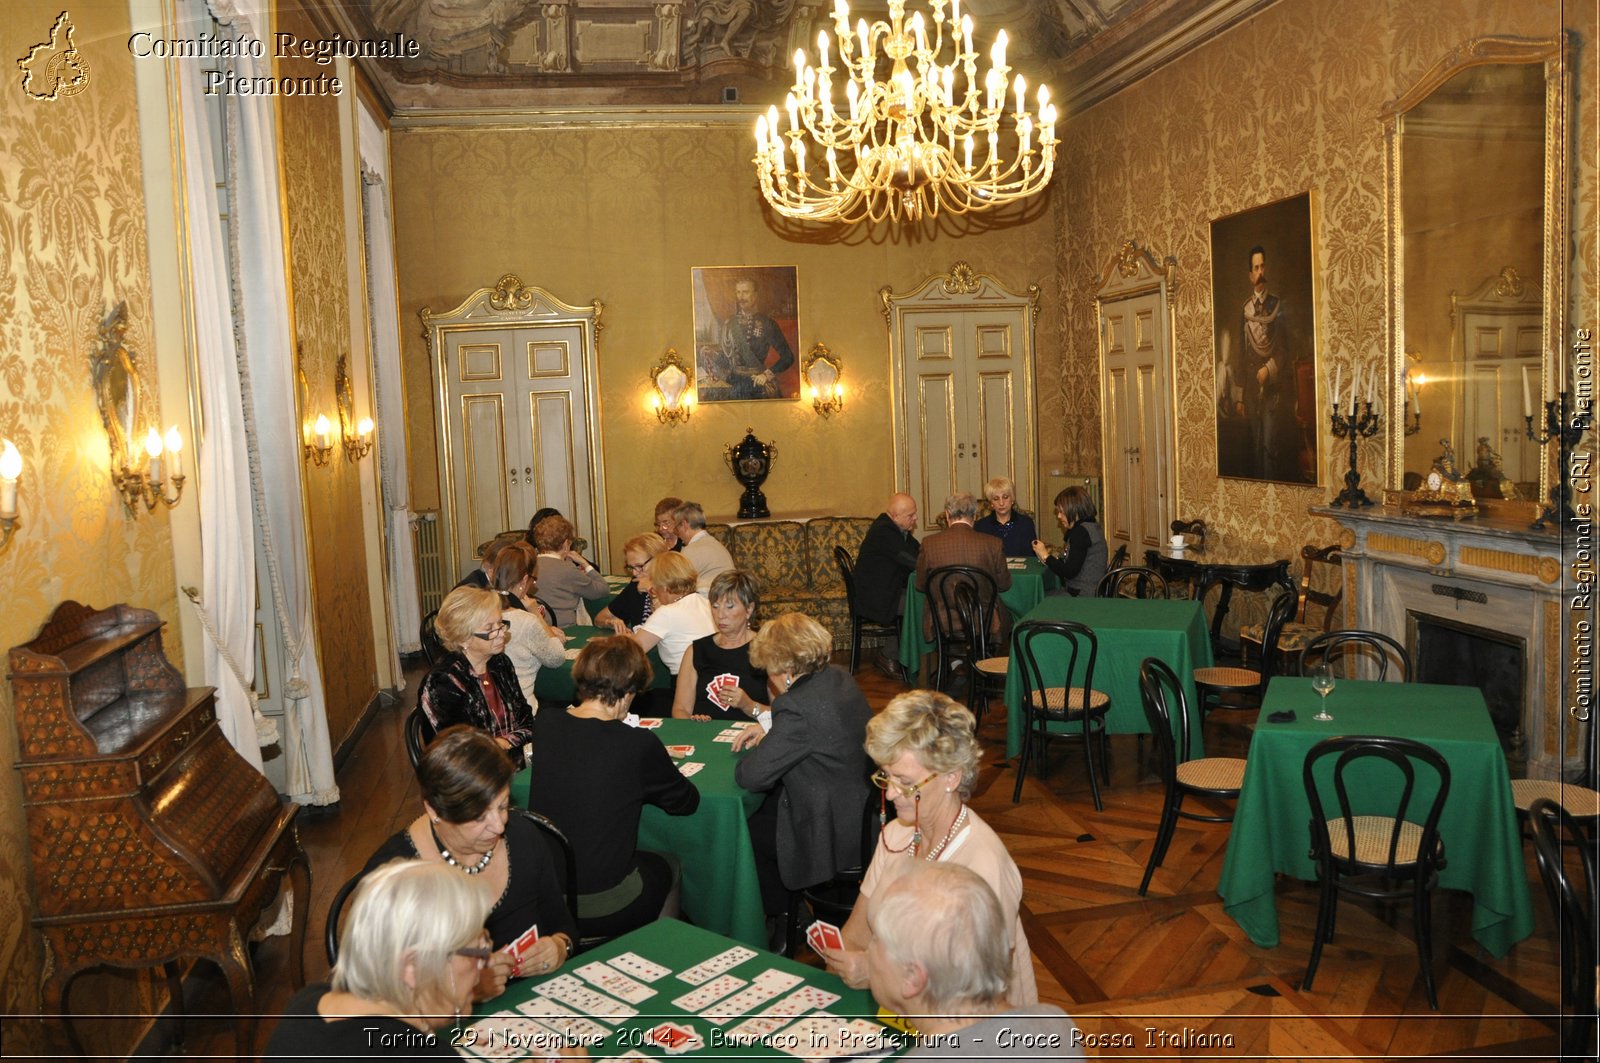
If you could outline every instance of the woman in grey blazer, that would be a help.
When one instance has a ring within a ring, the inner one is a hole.
[[[736,767],[736,781],[745,789],[769,794],[749,823],[765,910],[781,935],[790,892],[824,882],[862,861],[862,827],[871,766],[863,745],[871,708],[848,671],[831,663],[832,637],[819,623],[802,614],[786,614],[764,624],[750,646],[751,664],[766,672],[773,692],[771,731],[749,726],[733,743],[734,750],[753,749]]]

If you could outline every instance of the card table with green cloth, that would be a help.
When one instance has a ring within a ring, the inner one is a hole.
[[[776,1058],[797,1061],[807,1054],[786,1052],[770,1043],[732,1044],[727,1032],[763,1010],[762,1003],[717,1026],[699,1014],[675,1006],[672,1001],[697,989],[676,975],[741,943],[722,935],[672,919],[662,919],[574,957],[553,975],[512,981],[500,997],[479,1004],[473,1013],[476,1020],[502,1012],[522,1014],[515,1009],[540,994],[541,986],[553,978],[574,974],[575,969],[629,952],[671,969],[672,973],[646,984],[656,993],[632,1006],[639,1014],[614,1023],[603,1019],[593,1020],[610,1033],[603,1043],[586,1045],[591,1058],[653,1057],[672,1058],[665,1050],[646,1043],[646,1033],[665,1020],[691,1027],[706,1042],[702,1048],[684,1054],[686,1058]],[[836,975],[760,949],[756,955],[724,971],[748,984],[771,968],[797,976],[803,981],[780,992],[767,1003],[776,1002],[808,985],[838,995],[839,1000],[822,1009],[844,1022],[862,1018],[875,1026],[874,1044],[852,1043],[846,1051],[883,1053],[884,1049],[904,1050],[901,1036],[876,1021],[878,1009],[869,991],[849,989]],[[460,1043],[460,1031],[448,1031],[442,1036]],[[547,1058],[552,1052],[534,1050],[534,1058]],[[826,1055],[842,1055],[846,1052],[822,1052]],[[782,1024],[788,1027],[803,1015]]]
[[[898,659],[912,677],[919,673],[923,656],[933,653],[936,643],[923,635],[923,622],[926,609],[926,594],[916,588],[916,576],[914,572],[908,575]],[[1011,587],[1000,593],[1000,598],[1014,620],[1031,610],[1045,598],[1047,592],[1059,586],[1059,580],[1036,558],[1027,558],[1021,568],[1009,567],[1016,559],[1010,559],[1008,566],[1011,578]]]
[[[1107,734],[1149,733],[1139,690],[1139,670],[1145,658],[1154,657],[1171,667],[1184,684],[1191,719],[1191,756],[1203,756],[1199,703],[1191,678],[1195,668],[1211,666],[1213,659],[1201,602],[1190,599],[1173,600],[1050,596],[1017,621],[1076,621],[1095,631],[1098,649],[1092,685],[1108,695],[1112,701],[1105,722]],[[1022,711],[1023,681],[1020,664],[1013,646],[1003,699],[1007,708],[1007,758],[1017,756],[1021,749],[1027,715]],[[1064,678],[1065,652],[1059,662],[1041,661],[1045,681],[1058,685]],[[1061,721],[1048,724],[1049,731],[1066,733],[1082,727],[1080,723]],[[1174,736],[1179,732],[1174,719]]]
[[[632,580],[630,576],[603,575],[609,589],[605,595],[584,599],[585,608],[590,618],[597,617],[626,586]]]
[[[574,658],[570,656],[561,665],[553,668],[541,666],[535,678],[535,695],[539,700],[567,704],[575,701],[575,687],[572,675]],[[580,649],[594,638],[615,635],[611,629],[580,625],[570,625],[562,629],[570,638],[566,645],[568,652]],[[647,655],[653,670],[652,688],[669,689],[674,685],[675,679],[662,662],[657,648],[653,647]]]
[[[1448,861],[1440,873],[1440,886],[1473,894],[1473,938],[1497,957],[1531,933],[1534,923],[1507,764],[1480,690],[1463,686],[1340,680],[1326,701],[1333,721],[1316,721],[1319,698],[1305,677],[1272,677],[1250,749],[1218,889],[1227,911],[1258,946],[1270,948],[1280,943],[1273,881],[1276,873],[1315,881],[1316,869],[1310,853],[1310,811],[1302,776],[1306,754],[1320,739],[1349,735],[1400,736],[1430,745],[1443,756],[1451,771],[1450,788],[1438,827]],[[1392,812],[1398,775],[1391,770],[1382,784],[1352,792],[1358,811]],[[1432,798],[1431,772],[1419,771],[1418,795],[1425,801]],[[1273,723],[1268,714],[1288,709],[1296,713],[1294,722]]]
[[[684,761],[701,763],[705,766],[690,778],[702,795],[698,810],[689,816],[672,816],[649,804],[642,809],[638,837],[639,848],[672,853],[680,860],[682,875],[681,904],[685,916],[696,924],[756,947],[766,944],[765,919],[747,820],[765,796],[744,790],[734,780],[735,763],[743,754],[733,754],[730,743],[713,741],[731,723],[667,719],[652,731],[666,745],[693,745],[696,751]],[[526,808],[530,781],[528,770],[517,773],[510,790],[513,803]]]

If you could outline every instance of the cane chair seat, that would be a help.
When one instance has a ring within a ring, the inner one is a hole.
[[[1034,709],[1050,714],[1061,715],[1067,713],[1077,713],[1083,711],[1083,689],[1075,686],[1064,692],[1060,687],[1047,688],[1044,692],[1034,692],[1031,699],[1031,704]],[[1111,704],[1109,695],[1099,690],[1090,690],[1088,694],[1089,709],[1098,710]]]
[[[1178,763],[1176,771],[1177,781],[1180,785],[1197,790],[1237,790],[1241,788],[1244,776],[1246,761],[1239,758],[1213,757],[1196,759]]]
[[[1575,819],[1600,819],[1600,792],[1578,785],[1547,780],[1517,779],[1511,782],[1513,801],[1519,813],[1527,814],[1535,800],[1546,799],[1563,808]]]
[[[1257,670],[1235,667],[1208,667],[1195,669],[1192,677],[1196,684],[1224,689],[1256,687],[1261,681],[1261,673]]]
[[[992,676],[1005,676],[1009,669],[1009,657],[999,656],[1001,657],[987,657],[976,662],[974,666],[976,670]]]
[[[1286,654],[1299,652],[1314,638],[1324,633],[1325,629],[1321,626],[1294,621],[1285,624],[1277,643],[1280,652]],[[1261,623],[1252,623],[1241,627],[1239,631],[1240,641],[1259,648],[1263,640],[1265,624]]]
[[[1394,818],[1385,816],[1354,816],[1351,821],[1354,828],[1355,848],[1354,861],[1364,864],[1384,864],[1389,858],[1389,848],[1394,826]],[[1407,821],[1400,824],[1394,857],[1395,864],[1415,864],[1419,857],[1423,834],[1422,825]],[[1328,820],[1330,848],[1335,859],[1350,860],[1347,837],[1343,830],[1343,819]]]

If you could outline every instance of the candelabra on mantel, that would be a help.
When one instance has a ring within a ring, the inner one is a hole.
[[[1345,487],[1331,503],[1335,507],[1359,508],[1373,506],[1373,501],[1360,487],[1360,474],[1358,470],[1358,444],[1361,439],[1369,438],[1378,432],[1381,416],[1373,409],[1378,373],[1374,370],[1367,379],[1365,400],[1361,400],[1362,388],[1362,375],[1359,370],[1352,385],[1348,413],[1342,412],[1340,382],[1342,375],[1342,365],[1337,372],[1331,411],[1331,427],[1335,437],[1349,439],[1349,467],[1344,477]]]
[[[1558,461],[1557,472],[1549,494],[1550,502],[1530,528],[1541,529],[1551,523],[1565,523],[1575,517],[1570,502],[1569,470],[1573,448],[1592,425],[1592,407],[1586,406],[1581,411],[1573,412],[1571,391],[1562,390],[1555,399],[1544,401],[1545,422],[1540,432],[1536,433],[1532,412],[1525,414],[1527,438],[1542,448],[1552,440],[1558,443]],[[1524,404],[1528,408],[1526,381],[1524,376]]]

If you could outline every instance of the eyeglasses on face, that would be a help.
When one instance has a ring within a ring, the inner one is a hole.
[[[491,641],[500,635],[508,631],[510,624],[506,621],[502,620],[494,624],[492,624],[484,631],[473,632],[473,637],[486,641]]]
[[[475,960],[479,969],[485,967],[488,960],[493,954],[492,944],[486,936],[479,936],[473,945],[462,947],[454,950],[454,955]]]
[[[920,795],[920,790],[937,777],[939,773],[934,771],[918,783],[908,785],[899,782],[891,777],[886,769],[879,769],[870,777],[873,784],[880,790],[887,791],[892,787],[908,797],[915,799]]]

